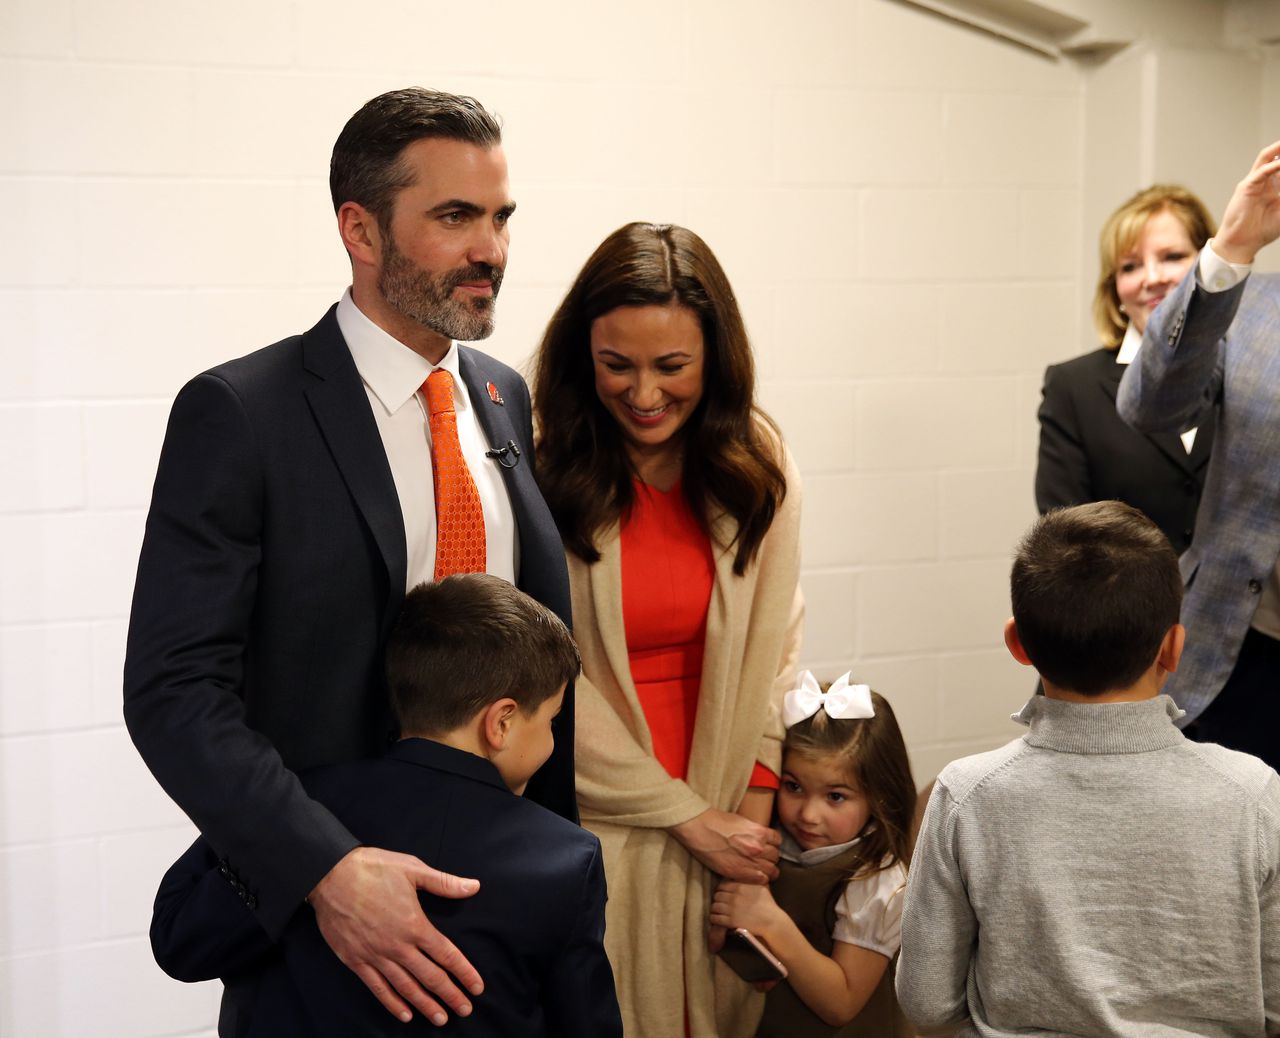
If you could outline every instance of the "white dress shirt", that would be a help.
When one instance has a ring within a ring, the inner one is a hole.
[[[485,517],[487,571],[514,584],[518,570],[516,523],[498,460],[484,457],[489,446],[460,373],[457,342],[453,343],[438,365],[434,365],[380,328],[357,307],[348,288],[338,304],[336,318],[362,380],[386,452],[400,504],[406,536],[406,590],[434,578],[436,527],[430,432],[422,385],[431,372],[441,367],[451,374],[461,452],[476,484]]]

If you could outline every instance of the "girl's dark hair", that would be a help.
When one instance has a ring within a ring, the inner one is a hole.
[[[906,869],[911,856],[911,828],[917,794],[903,737],[890,704],[881,695],[871,692],[875,716],[867,719],[832,719],[822,710],[787,729],[784,750],[812,760],[840,757],[848,769],[848,776],[869,802],[871,820],[877,824],[867,826],[858,846],[861,852],[849,876],[871,875],[898,862]]]
[[[745,328],[729,281],[709,247],[694,233],[678,226],[631,223],[610,234],[589,258],[548,325],[534,361],[532,384],[538,427],[538,481],[567,547],[590,564],[600,557],[594,541],[604,528],[624,515],[633,501],[632,469],[618,425],[598,399],[589,339],[593,321],[619,307],[681,305],[698,316],[705,344],[703,397],[684,427],[683,492],[694,514],[709,532],[709,513],[722,509],[736,521],[734,572],[741,575],[755,556],[786,493],[778,428],[754,403],[754,364]]]

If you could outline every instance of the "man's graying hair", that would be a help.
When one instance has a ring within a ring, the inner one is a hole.
[[[495,117],[473,98],[415,87],[390,91],[373,98],[349,119],[336,141],[331,158],[330,189],[335,212],[348,201],[357,203],[375,215],[383,233],[388,232],[395,193],[413,183],[413,173],[400,160],[405,147],[419,140],[433,138],[462,141],[487,149],[501,144],[501,128]]]

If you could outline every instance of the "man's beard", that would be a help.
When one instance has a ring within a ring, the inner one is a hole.
[[[400,253],[393,237],[388,236],[378,281],[379,294],[400,314],[451,340],[472,341],[488,338],[494,327],[494,305],[503,277],[503,269],[486,264],[477,264],[433,276]],[[453,290],[464,282],[491,281],[492,293],[489,297],[477,296],[459,300],[453,296]]]

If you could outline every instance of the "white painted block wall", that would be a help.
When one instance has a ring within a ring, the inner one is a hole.
[[[325,188],[329,147],[346,117],[374,93],[413,82],[473,94],[502,115],[519,213],[492,352],[520,365],[576,269],[603,235],[629,219],[680,222],[700,232],[720,255],[740,295],[759,357],[763,402],[781,423],[805,476],[804,583],[809,605],[805,662],[827,678],[852,666],[896,704],[922,785],[950,758],[1003,742],[1033,680],[1000,647],[1010,546],[1031,518],[1036,412],[1042,368],[1086,345],[1079,252],[1095,231],[1081,228],[1082,73],[888,0],[652,0],[644,6],[502,0],[471,8],[414,0],[222,0],[7,0],[0,9],[0,181],[5,197],[6,246],[0,255],[0,769],[0,1035],[136,1037],[212,1034],[217,988],[170,983],[150,962],[145,933],[155,882],[192,833],[137,759],[120,721],[120,674],[132,576],[167,406],[181,383],[207,366],[310,326],[348,281]]]

